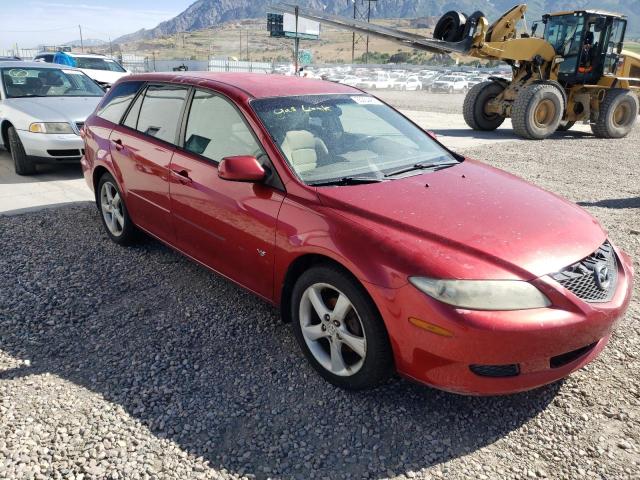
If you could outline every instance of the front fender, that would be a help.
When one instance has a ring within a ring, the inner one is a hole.
[[[315,204],[313,208],[286,198],[279,213],[276,237],[276,252],[275,281],[276,289],[281,288],[289,267],[299,256],[311,254],[324,256],[338,263],[348,270],[363,284],[372,284],[388,288],[398,288],[407,283],[407,279],[394,265],[395,261],[393,251],[385,246],[384,239],[374,231],[363,225],[355,223],[340,215],[332,214],[330,208],[322,208]],[[280,292],[276,291],[274,297],[279,298]],[[370,260],[375,256],[375,261]]]

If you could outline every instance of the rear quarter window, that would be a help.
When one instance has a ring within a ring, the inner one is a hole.
[[[135,82],[127,82],[121,83],[110,90],[96,112],[97,116],[116,124],[120,122],[129,105],[144,82],[137,81]]]

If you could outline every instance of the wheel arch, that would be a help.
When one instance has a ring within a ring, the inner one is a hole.
[[[8,136],[8,129],[12,126],[13,126],[11,122],[8,120],[3,120],[1,125],[0,126],[0,135],[4,146],[7,151],[10,151],[10,148]]]
[[[282,321],[285,323],[291,323],[291,297],[295,283],[305,271],[315,266],[322,265],[327,265],[338,269],[350,277],[355,282],[362,287],[362,289],[369,297],[374,305],[378,308],[375,302],[362,283],[345,265],[330,257],[322,254],[314,253],[304,253],[293,260],[289,265],[283,279],[280,295],[280,308]]]

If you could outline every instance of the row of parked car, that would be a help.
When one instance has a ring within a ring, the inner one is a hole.
[[[411,91],[424,90],[440,93],[464,93],[477,84],[486,80],[491,76],[507,77],[508,73],[503,71],[482,71],[478,70],[466,72],[462,71],[440,70],[433,70],[407,71],[402,69],[394,70],[374,70],[359,68],[346,71],[332,68],[322,68],[315,71],[305,70],[305,76],[320,78],[355,87],[370,90],[383,89]]]
[[[96,107],[108,88],[120,78],[129,74],[118,62],[103,55],[67,53],[75,67],[53,63],[55,53],[43,52],[30,61],[23,61],[16,57],[0,58],[0,144],[11,153],[16,173],[20,175],[29,175],[35,173],[37,164],[44,163],[62,164],[79,162],[84,152],[80,132],[85,120]]]

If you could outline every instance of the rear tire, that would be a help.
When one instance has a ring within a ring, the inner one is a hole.
[[[486,81],[473,86],[466,96],[464,101],[463,112],[464,119],[468,126],[475,130],[486,131],[491,131],[496,129],[504,122],[505,118],[499,114],[491,113],[487,113],[485,109],[488,102],[502,93],[504,89],[499,83],[491,81]]]
[[[322,377],[334,385],[349,390],[361,390],[375,387],[389,378],[394,372],[393,355],[385,325],[376,307],[362,286],[343,270],[330,265],[321,265],[310,269],[303,273],[296,283],[292,292],[291,315],[294,335],[306,358]]]
[[[530,85],[519,93],[513,105],[511,114],[514,131],[519,136],[526,139],[541,140],[547,138],[557,130],[564,112],[564,99],[559,89],[554,85],[542,83]]]
[[[635,124],[638,115],[639,105],[638,98],[628,90],[624,89],[610,89],[606,94],[604,99],[600,106],[600,110],[598,119],[595,123],[591,125],[592,130],[596,137],[603,138],[621,138],[627,136]]]
[[[8,129],[8,138],[10,151],[14,164],[15,173],[22,176],[25,175],[31,175],[36,173],[36,168],[34,162],[28,158],[25,151],[22,143],[14,127],[10,126]]]
[[[125,204],[124,199],[116,181],[110,173],[104,173],[98,183],[98,187],[96,197],[97,206],[100,212],[102,222],[106,232],[111,239],[116,243],[124,246],[136,243],[140,236],[139,231],[132,222]]]

